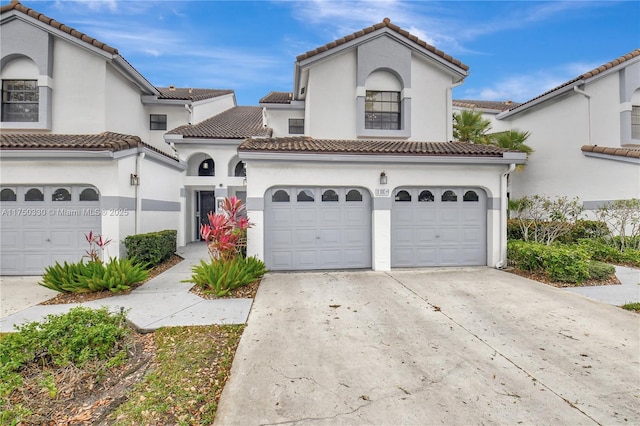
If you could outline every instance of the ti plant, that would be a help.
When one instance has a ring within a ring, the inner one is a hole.
[[[209,224],[201,224],[200,231],[202,238],[206,241],[210,255],[213,260],[230,260],[238,256],[242,256],[243,251],[246,246],[246,230],[252,226],[249,222],[245,214],[245,206],[240,199],[234,197],[229,198],[225,198],[220,211],[215,213],[209,212],[208,216]]]

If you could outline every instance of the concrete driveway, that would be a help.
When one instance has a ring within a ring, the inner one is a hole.
[[[640,315],[520,277],[488,268],[460,268],[443,270],[433,269],[381,272],[273,273],[264,277],[233,363],[232,375],[223,392],[215,424],[224,425],[295,424],[332,425],[338,424],[403,425],[447,424],[452,425],[491,424],[638,424],[640,417]]]

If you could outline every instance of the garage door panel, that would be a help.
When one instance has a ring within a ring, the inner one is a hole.
[[[465,188],[396,188],[392,193],[397,197],[401,191],[407,191],[411,197],[411,201],[399,202],[393,198],[391,216],[391,267],[445,266],[464,265],[486,265],[486,193],[478,188],[472,189],[478,196],[478,202],[463,201],[463,195],[469,190]],[[457,201],[441,201],[446,191],[452,191],[458,195]]]
[[[298,201],[298,197],[293,197],[287,202],[274,202],[270,194],[281,189],[270,189],[265,198],[265,260],[268,268],[272,270],[298,270],[357,268],[366,268],[371,266],[371,209],[370,195],[365,190],[358,190],[362,195],[362,201],[354,200],[354,193],[351,194],[351,201],[346,201],[347,188],[282,188],[290,194],[299,194],[302,189],[316,194],[315,201]],[[285,221],[277,220],[277,208],[286,204],[291,213],[291,219]],[[318,194],[328,193],[327,190],[335,191],[339,201],[322,201]],[[276,258],[276,254],[287,251],[293,253],[292,261],[286,262]],[[277,233],[286,230],[290,233],[292,241],[286,248],[284,238],[278,238]]]
[[[271,257],[273,261],[274,268],[279,269],[289,269],[293,263],[293,253],[290,251],[282,251],[284,252],[276,251],[271,252]]]
[[[271,221],[276,224],[284,224],[291,223],[293,218],[293,211],[290,209],[274,208],[271,212]]]
[[[12,203],[11,209],[21,214],[12,216],[1,216],[0,221],[0,238],[2,242],[2,263],[0,267],[0,273],[4,275],[39,275],[56,260],[75,262],[81,260],[88,246],[84,235],[92,231],[96,236],[101,233],[102,216],[82,213],[87,209],[99,212],[100,201],[91,202],[79,201],[80,191],[89,185],[72,185],[66,187],[72,201],[58,202],[52,200],[52,195],[60,186],[24,185],[16,187],[18,201]],[[42,193],[43,201],[24,201],[25,195],[29,189],[37,187]]]

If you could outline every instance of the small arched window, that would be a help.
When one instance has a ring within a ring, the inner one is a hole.
[[[215,176],[215,164],[213,160],[209,158],[202,161],[199,167],[198,172],[198,176]]]
[[[352,189],[347,192],[346,197],[346,201],[349,202],[361,202],[363,199],[362,193],[356,189]]]
[[[16,201],[17,199],[16,194],[13,189],[7,188],[5,188],[0,191],[0,201],[4,202],[11,201]]]
[[[304,189],[299,192],[297,196],[297,201],[300,202],[311,202],[315,201],[315,199],[313,191],[309,189]]]
[[[468,191],[464,194],[463,199],[464,202],[475,202],[479,201],[479,199],[478,194],[474,191],[470,191],[472,190]]]
[[[280,189],[280,190],[275,191],[272,196],[272,202],[289,202],[290,200],[289,193],[285,190]]]
[[[86,188],[80,193],[79,200],[82,201],[99,201],[99,197],[98,192],[91,188]]]
[[[44,201],[44,195],[42,191],[40,189],[36,188],[30,188],[25,194],[25,198],[24,196],[25,201]]]
[[[432,192],[428,190],[424,190],[420,192],[418,199],[419,202],[434,202],[434,196]]]
[[[412,198],[409,192],[405,190],[401,190],[399,191],[398,191],[395,197],[395,201],[400,202],[410,202]]]
[[[234,171],[234,176],[237,177],[246,177],[246,169],[245,164],[243,161],[239,161],[236,165]]]
[[[51,198],[52,202],[62,202],[71,201],[71,195],[67,189],[63,188],[59,188],[53,192]]]
[[[324,192],[322,196],[322,201],[325,202],[335,202],[339,201],[339,198],[337,193],[333,190],[330,189],[325,191]]]
[[[447,190],[442,194],[441,201],[446,202],[457,202],[457,196],[455,192],[451,190]]]

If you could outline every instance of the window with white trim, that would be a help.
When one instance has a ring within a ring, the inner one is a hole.
[[[392,91],[371,91],[367,90],[365,100],[365,129],[398,130],[401,128],[400,121],[401,102],[400,92]]]
[[[631,113],[631,135],[632,139],[640,139],[640,106],[633,105]]]
[[[167,130],[167,115],[165,114],[150,114],[150,130]]]
[[[2,80],[2,95],[1,118],[3,122],[39,122],[39,90],[37,80]]]
[[[304,119],[290,119],[288,120],[289,126],[289,134],[304,134]]]

